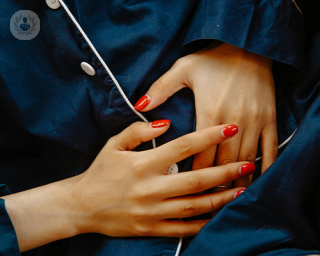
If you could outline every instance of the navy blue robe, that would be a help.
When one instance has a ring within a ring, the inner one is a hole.
[[[14,0],[0,3],[0,163],[0,196],[25,190],[76,175],[86,170],[109,138],[140,119],[128,106],[107,72],[90,48],[88,44],[62,7],[56,10],[50,9],[44,0]],[[315,97],[315,90],[309,88],[301,99],[294,93],[301,89],[301,75],[305,67],[306,23],[299,7],[290,0],[255,1],[249,0],[198,0],[150,1],[120,0],[65,0],[67,5],[115,76],[131,103],[135,103],[161,75],[169,69],[178,58],[202,48],[216,40],[228,43],[273,59],[277,90],[278,129],[280,143],[284,141],[293,133],[310,103]],[[175,255],[178,238],[112,238],[97,234],[86,234],[46,245],[23,254],[41,256],[62,255]],[[173,120],[170,130],[156,141],[158,146],[196,129],[193,93],[185,88],[158,108],[144,115],[151,121],[166,118]],[[211,244],[200,254],[228,255],[232,254],[212,253],[222,244],[211,230],[225,215],[228,220],[229,211],[249,198],[249,192],[262,193],[259,184],[271,176],[267,174],[254,184],[252,188],[227,208],[207,226],[186,252],[199,255],[201,242]],[[10,17],[18,10],[31,10],[38,14],[41,21],[41,30],[38,36],[30,41],[19,41],[11,35],[9,28]],[[20,255],[14,228],[6,211],[4,201],[0,199],[0,255]],[[96,71],[96,76],[88,76],[80,67],[81,62],[88,62]],[[178,163],[180,172],[190,170],[192,158]],[[221,221],[221,232],[228,235],[230,229],[228,221]],[[262,215],[253,228],[257,228],[267,218]],[[138,150],[151,149],[151,143],[144,143]],[[248,229],[243,231],[250,236],[252,230]],[[281,166],[281,157],[274,166]],[[239,216],[246,217],[246,211]]]
[[[320,21],[319,18],[318,26],[309,31],[307,54],[308,58],[308,65],[306,77],[303,81],[290,82],[291,87],[286,96],[297,116],[302,116],[302,120],[298,127],[297,131],[283,152],[271,167],[260,177],[240,196],[228,205],[207,225],[199,233],[185,252],[183,256],[202,255],[255,255],[272,256],[279,255],[288,256],[297,255],[302,256],[315,254],[320,255],[320,129]],[[303,116],[303,112],[308,109],[307,113]]]

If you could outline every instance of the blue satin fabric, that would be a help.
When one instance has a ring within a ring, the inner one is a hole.
[[[127,105],[109,76],[63,9],[53,10],[48,8],[44,0],[16,0],[0,2],[0,119],[0,184],[0,196],[7,194],[9,189],[14,193],[73,176],[85,171],[108,139],[139,119]],[[298,99],[294,93],[298,87],[287,81],[297,80],[305,66],[304,46],[305,30],[304,19],[291,0],[253,1],[185,0],[166,1],[104,0],[66,0],[67,5],[112,71],[133,105],[147,91],[151,84],[170,68],[177,59],[217,40],[232,44],[273,59],[277,83],[278,129],[280,143],[291,135],[314,96],[314,91],[308,91],[308,99]],[[62,255],[174,255],[179,239],[157,238],[112,238],[96,234],[87,234],[50,244],[23,254],[40,256]],[[193,93],[185,88],[158,108],[144,115],[151,121],[166,118],[173,120],[170,130],[156,141],[159,145],[194,130],[195,119]],[[30,41],[19,41],[11,35],[9,28],[10,17],[18,10],[31,10],[37,13],[41,21],[41,30],[38,36]],[[0,255],[20,255],[13,227],[1,200],[0,209]],[[90,78],[79,66],[84,61],[89,63],[96,69],[96,75]],[[190,170],[192,158],[179,163],[180,172]],[[138,150],[151,149],[151,142],[139,146]],[[306,104],[295,107],[298,102]],[[286,96],[291,91],[292,99]]]
[[[320,254],[320,174],[319,170],[320,162],[319,154],[320,148],[320,97],[318,96],[300,125],[292,140],[276,162],[240,196],[226,207],[199,233],[185,252],[183,256],[200,255],[262,255],[266,256],[283,255],[303,255]],[[319,95],[320,80],[315,91]]]
[[[272,166],[260,177],[240,196],[226,207],[199,233],[182,256],[203,255],[261,255],[265,256],[288,255],[304,255],[320,254],[320,160],[319,156],[320,148],[320,36],[320,20],[315,32],[310,30],[307,55],[308,59],[308,68],[307,75],[305,80],[292,85],[286,96],[289,105],[294,109],[297,116],[302,115],[302,111],[309,108],[298,128],[296,133],[284,151]]]

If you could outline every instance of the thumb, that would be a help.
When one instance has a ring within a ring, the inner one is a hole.
[[[136,110],[144,112],[151,110],[163,103],[171,96],[182,88],[186,87],[187,81],[186,76],[187,78],[187,72],[185,71],[179,66],[175,64],[172,68],[155,82],[152,85],[146,94],[140,98],[134,106]]]

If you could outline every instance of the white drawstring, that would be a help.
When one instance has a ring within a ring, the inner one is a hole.
[[[295,0],[292,0],[292,1],[296,7],[299,12],[303,15],[303,13],[301,9],[299,7]]]
[[[66,12],[69,16],[80,32],[92,50],[103,66],[109,75],[119,91],[123,98],[134,113],[140,117],[143,121],[148,122],[148,121],[141,113],[136,110],[127,97],[116,79],[98,52],[77,21],[66,5],[63,0],[59,0],[60,4],[62,5]],[[155,149],[156,145],[155,139],[152,139],[153,147]]]
[[[63,0],[59,0],[60,4],[62,5],[64,9],[78,29],[92,50],[103,66],[109,75],[119,91],[123,98],[134,113],[140,117],[143,121],[148,122],[148,121],[141,113],[136,110],[127,97],[123,91],[121,87],[109,68],[108,67],[86,34],[77,21],[66,5]],[[177,248],[175,256],[179,255],[181,250],[183,238],[180,238]],[[152,139],[153,148],[156,148],[156,144],[155,139]]]
[[[181,250],[183,239],[184,238],[180,238],[178,246],[176,252],[175,256],[179,256]]]

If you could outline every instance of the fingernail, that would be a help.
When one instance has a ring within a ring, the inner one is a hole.
[[[236,198],[246,190],[244,189],[240,189],[242,190],[237,191],[234,196],[234,198]]]
[[[146,108],[149,104],[151,100],[149,96],[147,95],[145,95],[141,97],[137,102],[134,107],[136,110],[140,111]]]
[[[241,176],[246,176],[254,173],[256,168],[255,169],[255,165],[251,163],[246,164],[243,165],[239,168],[239,172]]]
[[[170,124],[171,121],[167,119],[162,119],[164,120],[160,120],[154,121],[152,122],[151,125],[152,128],[159,128],[164,127]]]
[[[238,133],[238,127],[236,125],[230,124],[232,125],[229,125],[223,128],[222,131],[223,136],[229,138],[227,137],[231,137]]]

